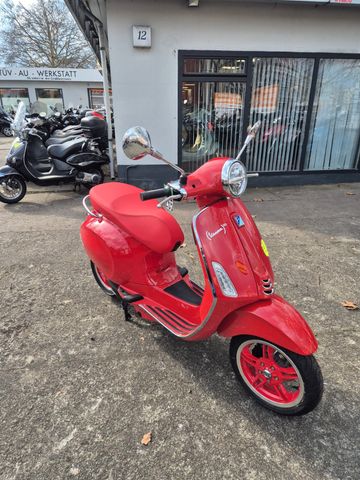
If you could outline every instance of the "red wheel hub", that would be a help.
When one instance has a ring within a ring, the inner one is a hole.
[[[251,342],[244,345],[240,353],[239,363],[240,371],[252,390],[270,402],[286,405],[295,403],[300,395],[301,391],[300,385],[302,382],[300,376],[287,356],[282,352],[269,344],[260,342]]]

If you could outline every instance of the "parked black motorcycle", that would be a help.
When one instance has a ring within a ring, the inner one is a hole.
[[[3,135],[7,137],[11,137],[13,134],[11,126],[12,120],[12,119],[8,113],[6,113],[0,106],[0,131]]]
[[[65,183],[83,184],[87,189],[104,181],[104,175],[101,167],[109,162],[109,156],[99,147],[99,143],[106,135],[106,122],[96,117],[86,117],[82,119],[83,125],[83,135],[67,141],[46,146],[48,133],[34,127],[22,127],[25,116],[25,108],[19,107],[14,123],[14,128],[19,135],[14,141],[7,156],[6,165],[0,169],[0,201],[7,203],[18,203],[26,193],[26,181],[31,181],[38,185],[55,185]]]

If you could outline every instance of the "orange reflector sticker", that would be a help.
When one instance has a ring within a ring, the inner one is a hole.
[[[235,263],[237,268],[238,268],[241,273],[246,274],[248,273],[247,266],[241,262],[240,261],[236,261]]]

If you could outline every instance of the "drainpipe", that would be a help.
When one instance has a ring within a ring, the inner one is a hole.
[[[86,16],[93,21],[95,27],[98,35],[99,41],[100,57],[102,70],[104,91],[105,110],[106,110],[108,138],[108,146],[110,162],[110,175],[112,180],[116,179],[115,178],[115,169],[113,147],[113,138],[112,131],[111,112],[110,101],[109,84],[108,67],[106,53],[106,46],[107,42],[106,39],[103,25],[101,21],[84,5],[83,1],[81,1],[82,8]]]
[[[108,142],[108,146],[110,161],[110,175],[112,180],[116,179],[115,178],[115,167],[114,163],[113,142],[112,127],[111,114],[110,97],[109,86],[108,69],[106,53],[105,46],[105,37],[104,33],[103,24],[99,21],[97,21],[96,24],[99,40],[100,54],[102,70],[104,90],[104,96],[106,115],[107,120]]]

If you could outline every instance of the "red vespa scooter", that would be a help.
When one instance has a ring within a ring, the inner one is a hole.
[[[120,183],[109,183],[93,187],[83,203],[89,215],[81,227],[81,237],[96,280],[106,294],[117,297],[122,304],[127,321],[134,314],[159,323],[180,339],[190,341],[202,340],[215,333],[230,338],[230,357],[232,366],[239,381],[258,402],[275,412],[287,415],[302,415],[314,409],[321,399],[323,388],[321,371],[313,355],[317,348],[317,341],[303,317],[289,304],[273,291],[274,278],[266,246],[250,214],[239,197],[246,189],[248,173],[239,158],[260,127],[258,123],[250,129],[244,145],[237,158],[214,158],[189,175],[173,164],[181,174],[179,180],[170,182],[162,189],[145,192],[137,187]],[[174,217],[163,208],[169,202],[182,200],[195,197],[200,210],[193,218],[192,227],[204,278],[204,288],[192,281],[186,269],[177,266],[175,252],[184,241],[183,232]],[[168,163],[160,153],[153,148],[147,131],[140,127],[128,129],[124,137],[123,150],[128,157],[135,160],[149,154]],[[166,197],[159,203],[152,199]],[[88,196],[92,206],[91,210],[87,205]]]

